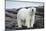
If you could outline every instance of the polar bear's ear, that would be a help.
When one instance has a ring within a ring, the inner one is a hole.
[[[31,8],[28,8],[29,11]]]

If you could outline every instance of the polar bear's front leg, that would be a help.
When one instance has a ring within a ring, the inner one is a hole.
[[[21,20],[22,19],[17,19],[18,27],[21,28],[22,27]]]
[[[31,26],[33,29],[33,26],[35,22],[35,15],[33,15],[31,21]]]
[[[29,27],[30,29],[30,16],[28,17],[26,17],[26,23],[25,23],[28,29]]]

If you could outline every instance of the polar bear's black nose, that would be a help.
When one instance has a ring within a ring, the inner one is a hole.
[[[32,11],[33,13],[33,8]]]

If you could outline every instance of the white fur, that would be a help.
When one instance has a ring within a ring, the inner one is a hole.
[[[17,18],[18,27],[22,27],[23,23],[23,22],[20,21],[26,21],[25,24],[25,26],[29,27],[27,28],[33,27],[34,22],[35,20],[35,16],[36,8],[32,7],[34,8],[29,8],[28,9],[24,8],[18,11]],[[35,12],[32,12],[32,9],[33,9],[35,9],[33,11]]]

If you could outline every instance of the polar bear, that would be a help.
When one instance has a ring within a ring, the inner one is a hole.
[[[17,19],[18,27],[21,28],[23,24],[22,25],[23,22],[21,21],[25,21],[25,26],[27,26],[27,28],[33,27],[33,25],[35,21],[35,16],[36,8],[32,7],[27,9],[25,8],[23,8],[18,11],[17,15]]]

